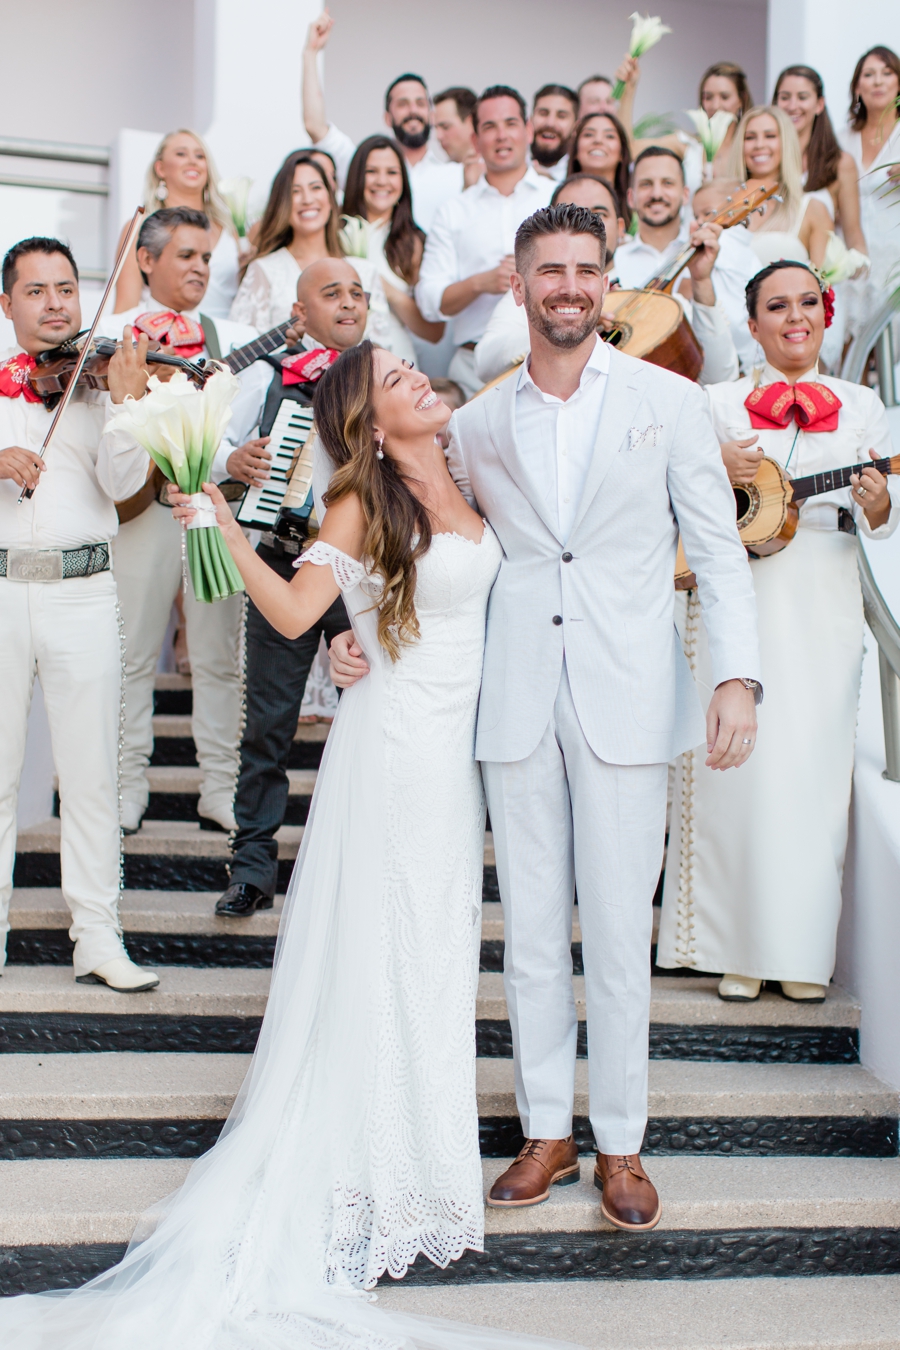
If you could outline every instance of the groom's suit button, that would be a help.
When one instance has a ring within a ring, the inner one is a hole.
[[[569,552],[565,552],[562,556],[562,561],[567,563],[573,561],[573,555]]]
[[[553,624],[558,626],[563,624],[563,619],[561,615],[555,615],[552,620]]]

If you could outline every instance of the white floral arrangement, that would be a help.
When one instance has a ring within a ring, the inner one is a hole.
[[[641,15],[634,11],[630,16],[633,23],[628,52],[629,56],[637,60],[659,42],[664,35],[673,32],[670,28],[663,24],[658,16]],[[613,90],[613,97],[616,101],[620,100],[625,89],[625,81],[617,80]]]
[[[711,164],[726,138],[730,126],[734,120],[734,114],[721,109],[709,117],[703,109],[686,110],[686,114],[694,124],[698,139],[703,149],[705,161]]]
[[[164,382],[154,375],[149,378],[147,392],[139,401],[128,395],[106,425],[105,431],[123,431],[144,447],[165,476],[191,497],[196,512],[186,529],[186,554],[196,599],[207,603],[243,591],[245,586],[219,529],[211,499],[201,488],[209,480],[212,462],[231,416],[231,404],[240,387],[240,381],[225,368],[220,366],[200,389],[180,370]]]
[[[848,249],[843,240],[836,233],[830,232],[823,260],[819,273],[824,283],[829,286],[842,282],[856,276],[862,271],[870,267],[870,258],[856,249]]]
[[[343,216],[340,237],[344,251],[347,256],[367,259],[369,255],[369,224],[364,218],[357,216]]]

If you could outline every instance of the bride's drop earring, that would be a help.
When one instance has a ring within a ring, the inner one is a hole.
[[[384,458],[383,446],[384,440],[383,435],[376,437],[375,443],[376,445],[376,456],[379,460]]]

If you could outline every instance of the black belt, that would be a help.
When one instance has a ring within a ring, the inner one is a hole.
[[[0,577],[21,581],[53,581],[94,575],[110,570],[110,545],[106,542],[85,545],[70,549],[43,549],[18,547],[0,549]]]

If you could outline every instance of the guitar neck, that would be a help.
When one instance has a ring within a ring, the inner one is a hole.
[[[852,475],[859,475],[865,467],[874,467],[880,474],[887,475],[898,472],[900,468],[900,457],[893,457],[823,472],[791,480],[792,499],[796,501],[850,486]]]
[[[237,374],[251,365],[257,360],[266,356],[284,344],[287,330],[291,325],[291,319],[261,335],[249,343],[233,351],[224,358],[224,363],[233,374]]]

